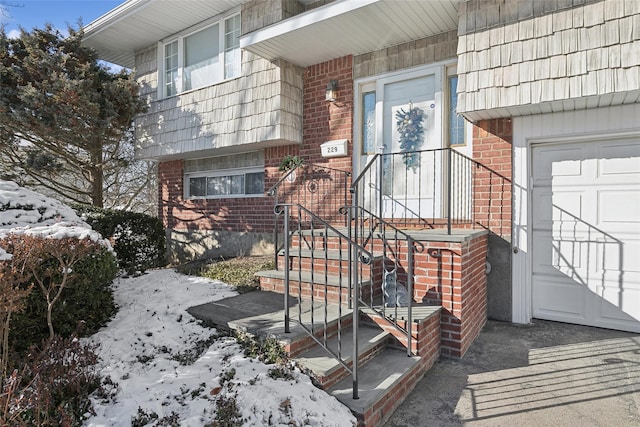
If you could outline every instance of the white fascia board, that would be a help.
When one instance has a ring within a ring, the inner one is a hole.
[[[265,28],[254,31],[240,38],[240,43],[241,48],[246,48],[251,45],[265,41],[321,22],[378,2],[381,0],[339,0],[329,4],[295,16],[269,26]]]

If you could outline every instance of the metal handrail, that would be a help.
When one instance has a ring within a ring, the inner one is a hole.
[[[288,263],[290,256],[291,237],[295,231],[290,229],[290,218],[292,209],[297,210],[298,216],[304,215],[309,217],[312,221],[324,226],[325,236],[329,230],[337,237],[348,244],[349,260],[349,273],[347,279],[349,288],[352,292],[350,299],[356,303],[351,304],[352,314],[352,325],[354,342],[351,367],[343,360],[341,352],[341,332],[342,304],[340,300],[338,306],[338,353],[335,352],[328,347],[327,340],[327,257],[325,248],[325,257],[324,322],[324,342],[317,338],[314,332],[314,291],[310,292],[311,304],[311,327],[307,328],[302,320],[301,303],[299,305],[297,324],[319,345],[332,356],[352,375],[353,387],[353,398],[358,400],[358,348],[357,344],[358,330],[360,280],[357,269],[352,269],[351,262],[353,253],[353,259],[358,259],[359,263],[370,266],[373,261],[373,255],[365,248],[359,245],[347,235],[303,206],[296,204],[279,204],[274,207],[275,216],[284,215],[284,234],[287,238],[284,243],[284,256]],[[285,333],[290,333],[290,323],[291,319],[289,301],[291,274],[288,264],[284,271],[284,313]],[[298,268],[298,295],[302,295],[301,285],[302,281],[300,262]],[[311,271],[311,285],[313,286],[314,269],[312,254]],[[303,231],[300,227],[301,221],[297,221],[298,231]],[[341,300],[342,291],[338,291],[339,296]],[[312,227],[310,233],[314,232]]]
[[[282,176],[266,193],[274,198],[274,206],[283,203],[295,203],[308,208],[317,205],[317,215],[328,219],[333,216],[337,216],[338,207],[349,203],[348,196],[348,188],[350,181],[351,172],[316,163],[305,163],[295,167]],[[278,254],[282,248],[280,240],[280,230],[277,214],[274,218],[274,261],[276,269],[278,269]],[[326,199],[336,199],[336,193],[342,193],[342,199],[338,199],[337,203],[326,203]],[[300,172],[295,183],[291,180],[289,184],[288,179],[296,170]],[[284,187],[283,195],[281,201],[279,193]]]
[[[374,214],[363,207],[355,205],[341,207],[341,213],[345,214],[349,213],[349,217],[354,221],[355,234],[352,238],[357,242],[360,240],[358,234],[357,218],[362,218],[366,215],[376,220],[377,224],[371,227],[369,235],[365,238],[361,235],[365,242],[369,242],[373,237],[372,235],[376,229],[381,229],[382,240],[386,240],[387,228],[391,229],[395,238],[392,240],[397,240],[398,235],[402,236],[407,243],[407,292],[409,296],[407,311],[407,317],[406,328],[401,327],[396,320],[397,318],[397,306],[396,309],[396,319],[392,319],[387,316],[383,299],[382,310],[378,309],[373,303],[360,299],[358,301],[387,321],[390,325],[407,337],[407,355],[412,356],[412,319],[414,264],[414,257],[415,253],[422,253],[425,249],[425,245],[416,240],[404,231]],[[353,215],[352,211],[359,211],[360,215],[357,214]],[[386,268],[384,264],[384,260],[387,256],[383,256],[383,268]],[[370,296],[374,293],[370,291]]]
[[[294,207],[302,211],[307,215],[317,221],[328,229],[334,233],[339,237],[346,239],[348,238],[348,236],[331,224],[313,213],[312,211],[299,204],[277,204],[274,209],[274,213],[277,215],[281,215],[284,213],[285,207]],[[372,254],[367,249],[353,242],[348,243],[353,246],[363,255],[361,260],[367,264],[369,263],[364,261],[372,258]]]
[[[464,154],[450,148],[448,149],[457,156],[469,161],[474,164],[474,166],[483,168],[484,169],[502,179],[503,179],[511,184],[511,179],[500,173],[492,169],[480,162]]]
[[[354,179],[350,188],[354,205],[361,204],[381,217],[392,218],[394,223],[412,227],[420,226],[432,229],[445,226],[448,234],[452,233],[452,226],[456,224],[468,227],[481,227],[495,232],[501,236],[508,232],[507,220],[508,206],[495,197],[495,193],[506,193],[511,182],[510,178],[467,156],[450,147],[436,149],[420,150],[412,152],[419,161],[410,168],[402,164],[402,159],[407,153],[376,153]],[[490,185],[490,211],[479,209],[477,188],[481,183],[478,178],[488,178]],[[496,217],[501,224],[496,225]]]
[[[297,164],[285,174],[267,191],[267,195],[272,196],[276,194],[277,190],[283,182],[299,168],[304,165],[304,163],[301,163]]]
[[[365,208],[360,206],[353,205],[351,206],[344,206],[340,208],[340,213],[346,214],[346,211],[350,209],[358,209],[369,216],[374,217],[377,221],[385,226],[390,228],[407,239],[413,239],[410,235],[404,231],[400,229],[391,223],[376,215]],[[422,243],[415,241],[421,248],[418,252],[424,252],[425,247]]]
[[[350,188],[350,191],[352,194],[359,183],[364,177],[366,172],[368,171],[381,155],[380,153],[376,153],[372,158],[367,164],[365,167],[354,180]]]

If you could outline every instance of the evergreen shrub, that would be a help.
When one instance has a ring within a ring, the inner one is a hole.
[[[158,218],[139,213],[126,211],[96,208],[96,207],[83,206],[76,208],[78,212],[90,226],[105,238],[110,240],[116,253],[120,268],[130,274],[141,273],[151,268],[162,267],[166,265],[166,240],[164,226]]]
[[[71,272],[73,279],[69,286],[64,287],[59,299],[53,306],[52,315],[52,323],[56,334],[65,337],[71,337],[82,322],[84,334],[90,335],[106,324],[117,311],[113,297],[112,283],[117,273],[117,265],[114,253],[96,243],[92,252],[78,260],[74,265]],[[9,339],[10,347],[20,355],[33,345],[37,345],[50,336],[47,321],[47,303],[43,290],[34,281],[33,277],[28,276],[20,288],[25,289],[31,285],[31,291],[26,299],[23,310],[14,314],[12,318]],[[50,256],[39,254],[36,266],[41,276],[46,276],[56,268],[57,272],[46,281],[59,281],[61,274],[58,261],[52,253]],[[59,253],[68,256],[74,252],[74,239],[67,238],[56,242],[60,247]],[[23,247],[19,249],[28,253],[29,247]],[[8,245],[8,252],[12,252],[12,246]]]

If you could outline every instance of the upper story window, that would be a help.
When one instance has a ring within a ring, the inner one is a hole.
[[[187,91],[211,85],[224,80],[239,77],[241,59],[239,39],[240,35],[240,14],[235,14],[196,31],[184,34],[163,44],[162,53],[163,57],[161,62],[163,69],[160,75],[162,79],[162,97],[166,97]]]

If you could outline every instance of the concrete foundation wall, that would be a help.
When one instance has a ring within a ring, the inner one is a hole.
[[[487,277],[488,318],[496,320],[511,321],[512,315],[511,241],[512,215],[512,141],[513,137],[512,122],[510,118],[478,121],[474,126],[473,135],[473,158],[501,176],[501,178],[487,176],[483,178],[486,182],[477,188],[484,188],[482,198],[476,188],[475,198],[483,199],[485,203],[479,203],[475,213],[477,218],[487,219],[486,224],[489,228],[489,247],[487,257],[491,270]]]
[[[491,270],[487,276],[487,289],[488,309],[487,316],[489,319],[512,322],[512,290],[511,251],[511,243],[503,238],[493,234],[489,234],[487,260]]]
[[[170,263],[177,264],[199,259],[211,258],[245,256],[271,255],[274,251],[273,238],[273,233],[244,232],[211,230],[167,230],[167,245]]]

